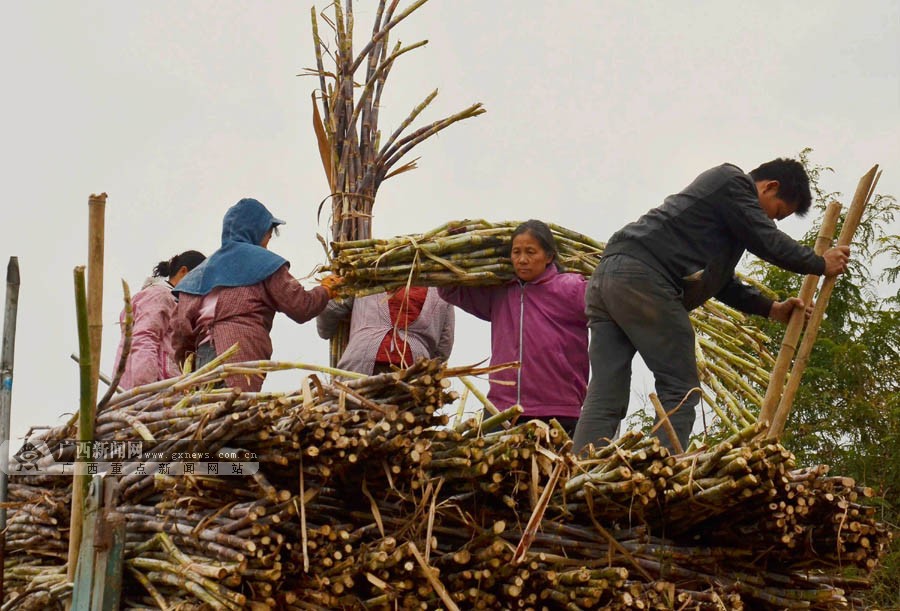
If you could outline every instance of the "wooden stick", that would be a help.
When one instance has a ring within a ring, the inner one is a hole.
[[[0,352],[0,443],[9,442],[10,432],[11,400],[18,301],[20,281],[18,258],[12,255],[9,260],[7,271],[5,305],[2,345]],[[5,555],[6,526],[7,516],[5,507],[0,507],[0,542],[0,600],[3,600],[4,591],[3,582]],[[0,503],[5,503],[8,499],[8,452],[5,450],[0,453]]]
[[[90,337],[91,353],[91,404],[96,405],[99,366],[100,362],[102,338],[102,322],[104,255],[105,225],[105,209],[107,194],[103,193],[98,195],[92,194],[89,198],[89,222],[87,279],[88,287],[87,300],[88,328]]]
[[[774,416],[767,435],[772,438],[779,438],[783,431],[808,360],[832,292],[836,282],[837,276],[826,277],[821,288],[812,314],[809,320],[785,390]],[[851,242],[880,175],[877,164],[861,178],[844,222],[838,241],[838,246],[849,246]]]
[[[782,394],[786,377],[798,345],[805,321],[805,312],[798,308],[793,311],[786,328],[780,350],[770,377],[758,420],[771,423]],[[815,253],[821,256],[832,244],[837,223],[842,207],[841,203],[834,201],[827,206],[814,248]],[[798,296],[806,305],[813,301],[820,276],[810,274],[805,277]]]
[[[656,411],[659,423],[666,432],[676,453],[680,454],[684,452],[677,435],[671,423],[667,414],[658,397],[655,393],[650,393],[649,398]]]
[[[112,382],[109,376],[105,374],[100,370],[98,373],[98,379],[108,386],[110,386]],[[75,363],[79,364],[80,360],[78,356],[73,353],[69,356]],[[118,386],[116,392],[121,392],[125,390]]]

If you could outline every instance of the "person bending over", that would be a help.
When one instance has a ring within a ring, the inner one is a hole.
[[[637,351],[655,377],[656,391],[683,448],[687,448],[699,399],[694,333],[688,313],[713,297],[741,311],[787,322],[794,308],[806,307],[797,297],[775,303],[735,277],[735,267],[745,250],[781,268],[801,274],[836,275],[846,270],[849,248],[833,247],[820,256],[776,228],[775,222],[796,213],[802,217],[810,207],[811,199],[808,176],[800,162],[790,159],[774,159],[747,173],[729,163],[705,171],[682,191],[665,199],[664,203],[612,235],[590,282],[585,301],[590,330],[591,380],[573,442],[576,452],[590,444],[598,446],[611,440],[628,408],[632,358]],[[671,448],[668,438],[661,441]]]

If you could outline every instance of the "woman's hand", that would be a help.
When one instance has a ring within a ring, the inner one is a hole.
[[[805,317],[808,321],[813,309],[812,303],[807,307],[802,300],[796,297],[792,297],[788,299],[780,302],[773,302],[769,314],[769,318],[784,323],[788,323],[795,308],[805,309]]]
[[[334,298],[336,289],[344,283],[344,278],[333,274],[331,274],[324,277],[319,280],[320,285],[326,289],[329,295],[329,298]]]

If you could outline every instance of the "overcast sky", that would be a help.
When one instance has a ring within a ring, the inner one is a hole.
[[[812,161],[835,168],[823,185],[850,198],[860,176],[877,162],[885,170],[878,191],[900,196],[900,4],[894,0],[773,2],[558,0],[432,0],[398,28],[392,40],[431,42],[394,65],[382,102],[380,128],[388,134],[433,87],[441,93],[420,121],[433,121],[480,101],[488,113],[449,129],[416,149],[420,169],[385,182],[375,204],[375,236],[425,231],[451,219],[521,220],[539,217],[603,239],[690,182],[699,172],[728,160],[748,170],[776,156],[796,156],[803,147],[813,147]],[[216,250],[224,211],[242,197],[257,197],[288,224],[269,247],[291,261],[294,275],[305,275],[325,259],[315,233],[327,231],[327,220],[317,224],[316,209],[328,192],[311,127],[311,93],[318,82],[296,75],[314,63],[310,29],[310,2],[68,1],[4,2],[0,38],[3,130],[1,256],[19,256],[21,275],[12,424],[13,436],[22,436],[29,426],[54,424],[78,405],[77,368],[68,355],[77,350],[72,269],[87,260],[88,195],[107,191],[103,369],[110,372],[119,334],[120,278],[136,292],[157,262],[185,249]],[[279,314],[273,332],[276,359],[327,363],[327,344],[316,336],[314,323],[298,326]],[[488,325],[459,313],[453,364],[471,364],[489,357]],[[371,30],[374,0],[357,1],[357,34]],[[272,375],[265,388],[284,389],[297,385],[300,373]],[[798,238],[814,221],[788,219],[781,228]],[[650,392],[646,381],[637,376],[635,393]]]

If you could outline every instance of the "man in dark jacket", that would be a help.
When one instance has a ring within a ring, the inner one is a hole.
[[[667,197],[663,204],[611,236],[600,264],[592,275],[586,297],[586,312],[589,319],[591,378],[574,438],[575,449],[604,444],[612,439],[628,407],[632,360],[636,350],[654,375],[656,390],[683,447],[687,447],[699,398],[694,336],[688,312],[713,297],[744,312],[787,322],[794,307],[806,307],[797,297],[775,303],[735,277],[735,267],[745,250],[779,267],[796,273],[834,276],[845,271],[849,256],[848,247],[833,247],[820,256],[776,228],[775,222],[795,213],[803,217],[812,203],[808,177],[799,161],[777,158],[748,173],[729,163],[705,171],[680,193]]]

